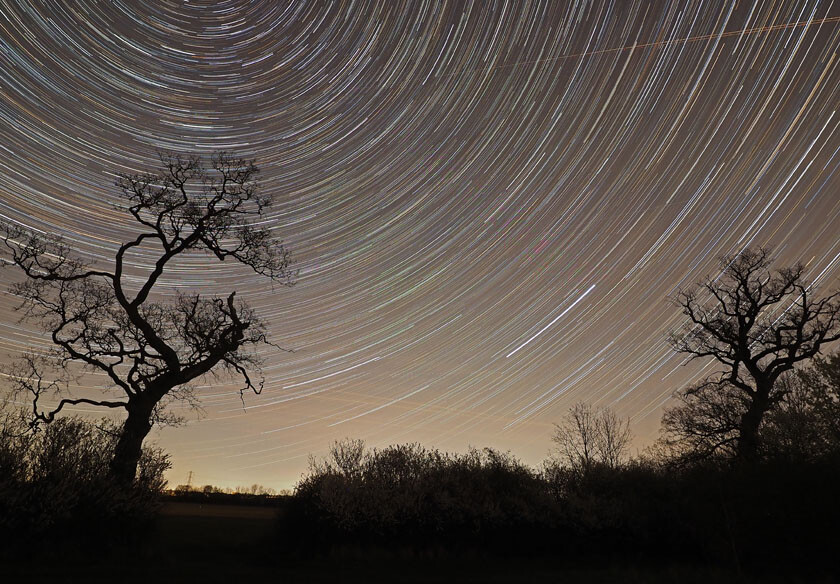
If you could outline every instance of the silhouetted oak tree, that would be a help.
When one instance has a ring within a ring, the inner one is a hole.
[[[721,259],[721,274],[677,295],[676,301],[689,321],[690,331],[672,336],[672,345],[677,351],[691,355],[691,359],[710,357],[722,365],[722,369],[691,390],[695,392],[693,410],[675,410],[670,413],[671,422],[679,423],[695,432],[708,432],[709,444],[715,444],[715,433],[719,431],[721,439],[735,441],[733,452],[743,462],[755,461],[759,455],[759,428],[766,413],[785,397],[776,382],[798,363],[815,357],[825,345],[840,338],[840,305],[837,293],[821,298],[816,297],[811,285],[803,279],[803,265],[771,271],[769,253],[767,249],[747,250]],[[734,420],[728,404],[740,404],[740,411]],[[694,420],[695,414],[703,420]]]
[[[123,483],[134,480],[143,441],[169,401],[190,399],[189,382],[209,373],[226,372],[243,380],[242,390],[262,391],[262,382],[250,377],[261,366],[254,346],[268,342],[263,321],[232,291],[225,297],[206,297],[196,293],[182,294],[167,304],[155,298],[155,287],[166,269],[181,255],[203,251],[219,261],[234,260],[285,286],[295,283],[289,250],[273,238],[268,228],[260,223],[272,199],[257,190],[255,163],[222,153],[213,156],[208,167],[197,157],[161,156],[162,168],[157,174],[120,175],[117,181],[127,211],[140,228],[138,236],[118,247],[110,270],[91,267],[72,257],[70,246],[59,236],[32,232],[10,223],[3,224],[1,236],[13,264],[25,273],[24,281],[13,285],[10,292],[19,297],[24,317],[40,322],[56,348],[48,355],[27,354],[9,368],[14,389],[31,395],[33,423],[51,423],[64,407],[79,404],[126,409],[127,415],[111,461],[111,474]],[[106,376],[116,398],[62,397],[47,410],[39,402],[44,394],[55,394],[64,388],[73,363]],[[156,258],[150,270],[138,281],[126,275],[129,254],[140,250]],[[51,367],[59,377],[46,374]]]

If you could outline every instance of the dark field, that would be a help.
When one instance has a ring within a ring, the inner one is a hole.
[[[697,566],[686,564],[668,565],[630,562],[625,559],[615,561],[583,559],[577,562],[546,557],[493,557],[477,553],[454,557],[441,547],[418,553],[409,549],[387,550],[345,546],[306,557],[288,554],[277,548],[276,530],[283,525],[277,508],[222,504],[167,502],[162,508],[157,520],[154,536],[141,546],[117,546],[104,553],[94,544],[78,550],[49,548],[41,551],[38,561],[9,562],[0,572],[2,582],[199,582],[204,583],[269,582],[524,582],[590,583],[597,582],[657,583],[768,582],[828,583],[837,581],[828,574],[774,573],[743,575],[733,566]]]

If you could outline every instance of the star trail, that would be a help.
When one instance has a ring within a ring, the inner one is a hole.
[[[244,268],[194,255],[166,272],[158,291],[163,298],[187,289],[219,294],[236,290],[267,320],[272,340],[294,353],[264,348],[266,389],[241,401],[235,386],[208,378],[198,389],[205,415],[155,435],[173,457],[172,484],[184,483],[190,470],[200,484],[290,486],[332,440],[351,436],[375,446],[414,441],[452,451],[484,445],[509,450],[535,465],[549,450],[552,424],[580,400],[630,416],[639,449],[655,438],[663,405],[673,391],[711,371],[704,362],[688,365],[668,347],[667,335],[684,321],[669,296],[715,271],[717,257],[753,245],[773,246],[780,266],[802,260],[820,291],[840,287],[840,4],[828,1],[698,2],[260,2],[208,1],[1,2],[0,11],[0,219],[64,235],[85,261],[107,266],[119,244],[138,233],[129,216],[118,209],[115,174],[155,169],[158,149],[206,156],[223,149],[258,161],[261,189],[276,198],[266,221],[294,253],[300,273],[295,288],[276,287]],[[0,300],[0,361],[50,344],[34,322],[20,321],[5,285]],[[138,275],[155,261],[150,251],[131,256]],[[102,377],[80,379],[81,393],[107,385]],[[4,282],[19,277],[7,268]]]

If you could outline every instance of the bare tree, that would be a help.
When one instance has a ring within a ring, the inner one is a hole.
[[[816,357],[806,366],[784,374],[776,382],[770,397],[774,406],[767,411],[759,428],[758,435],[762,456],[802,461],[817,458],[839,451],[840,442],[840,353],[824,358]],[[740,421],[750,404],[749,395],[731,385],[722,386],[715,382],[702,382],[678,393],[679,404],[666,410],[662,420],[663,434],[658,445],[664,448],[669,462],[688,463],[717,459],[725,461],[736,458]]]
[[[826,455],[840,453],[840,353],[835,353],[825,358],[815,357],[809,365],[781,378],[779,383],[784,387],[785,397],[779,407],[769,412],[761,429],[762,442],[771,456],[800,460],[819,458]]]
[[[662,420],[662,434],[659,444],[672,462],[691,463],[710,460],[719,457],[730,459],[737,454],[738,432],[741,418],[748,407],[747,395],[736,387],[711,381],[704,381],[691,386],[677,393],[678,404],[665,410]]]
[[[672,335],[672,345],[676,351],[691,355],[691,359],[711,357],[723,367],[686,395],[701,397],[696,405],[710,414],[710,408],[727,402],[743,404],[733,432],[730,420],[721,419],[720,437],[728,433],[733,439],[736,456],[744,462],[756,461],[760,453],[759,428],[766,413],[783,399],[785,392],[778,390],[777,381],[799,363],[816,356],[825,345],[840,338],[840,305],[837,293],[816,299],[813,288],[803,277],[804,267],[800,265],[772,271],[769,251],[747,249],[739,254],[721,258],[721,274],[715,279],[708,278],[690,290],[680,292],[675,300],[689,321],[689,331]],[[715,429],[710,427],[703,431],[714,433]]]
[[[170,304],[157,301],[154,293],[165,270],[179,257],[192,252],[205,252],[220,261],[232,259],[285,286],[295,284],[288,248],[274,239],[268,227],[259,224],[272,200],[257,190],[255,163],[222,153],[213,156],[207,168],[198,157],[161,156],[162,168],[158,174],[119,175],[117,182],[126,210],[141,229],[137,237],[119,246],[110,269],[91,268],[72,256],[71,249],[61,237],[34,232],[10,223],[0,225],[0,234],[10,258],[5,262],[19,268],[26,277],[10,289],[20,299],[23,318],[40,322],[55,347],[48,355],[26,355],[9,369],[15,390],[31,395],[33,423],[50,423],[67,406],[81,404],[126,410],[127,416],[113,454],[110,473],[120,481],[134,480],[143,441],[155,421],[162,419],[168,401],[190,399],[189,382],[208,374],[224,373],[242,378],[242,390],[261,391],[263,381],[251,379],[261,365],[255,347],[268,342],[264,324],[247,304],[236,298],[235,291],[223,297],[181,294]],[[104,374],[115,398],[63,397],[45,410],[40,399],[47,394],[55,399],[72,375],[72,365]],[[157,258],[138,284],[126,275],[130,254],[141,250]]]
[[[799,387],[806,388],[809,407],[815,411],[819,420],[820,434],[827,440],[834,444],[835,448],[840,447],[840,349],[827,357],[816,357],[808,368],[799,371],[798,382]]]
[[[595,410],[587,403],[578,403],[571,408],[567,417],[560,423],[555,425],[555,430],[552,440],[556,445],[556,454],[573,470],[586,472],[595,464],[601,464],[613,468],[619,466],[623,461],[632,436],[629,426],[629,419],[621,419],[614,412],[607,408]]]

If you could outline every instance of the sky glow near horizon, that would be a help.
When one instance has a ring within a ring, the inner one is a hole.
[[[772,245],[781,265],[802,261],[820,291],[840,288],[840,2],[686,2],[286,3],[207,0],[203,2],[112,2],[57,6],[39,2],[0,2],[0,218],[66,236],[82,258],[106,267],[119,244],[138,233],[129,216],[115,209],[114,173],[155,169],[157,149],[207,155],[222,148],[258,160],[261,189],[276,197],[266,221],[293,251],[300,271],[297,287],[277,287],[240,267],[195,255],[165,272],[160,298],[191,290],[220,294],[236,289],[268,322],[273,341],[295,353],[264,348],[266,389],[241,401],[235,386],[207,378],[198,389],[206,415],[155,435],[173,456],[172,485],[184,482],[192,469],[195,484],[291,486],[305,470],[307,459],[343,436],[364,438],[371,447],[413,441],[449,450],[493,445],[536,465],[549,450],[552,425],[578,400],[612,408],[630,418],[640,447],[655,438],[662,407],[673,391],[714,370],[702,363],[688,366],[668,346],[667,335],[684,321],[667,297],[715,271],[717,257],[753,245]],[[35,323],[20,322],[4,285],[0,300],[0,362],[25,349],[49,346]],[[149,269],[155,250],[147,248],[131,257],[136,276]],[[80,392],[94,392],[105,380],[92,375],[81,382]]]

